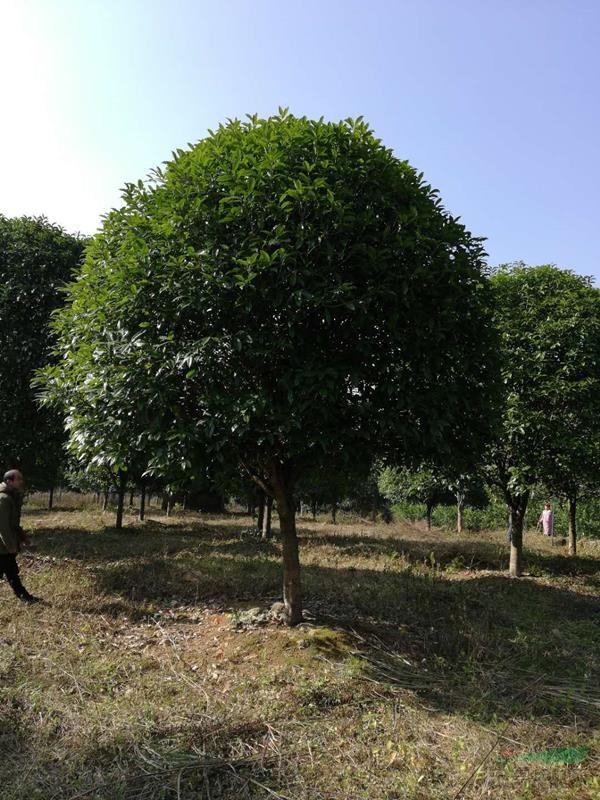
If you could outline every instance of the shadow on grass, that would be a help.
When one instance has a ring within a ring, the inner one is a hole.
[[[312,563],[303,566],[304,603],[318,621],[348,631],[358,631],[363,638],[362,650],[364,675],[385,687],[394,686],[395,676],[415,683],[428,702],[445,711],[460,711],[485,719],[500,715],[553,717],[561,720],[575,711],[583,720],[596,718],[600,705],[576,706],[568,691],[561,688],[567,678],[583,697],[600,679],[600,600],[567,588],[543,585],[529,579],[510,580],[503,574],[470,575],[466,580],[448,576],[442,568],[459,558],[500,567],[501,548],[494,542],[474,542],[466,553],[462,541],[420,540],[312,533],[303,527],[301,535],[314,560],[319,543],[334,544],[349,556],[406,556],[373,569],[345,565],[335,567]],[[109,529],[91,534],[82,530],[47,529],[35,535],[38,552],[84,561],[98,595],[98,605],[88,609],[88,613],[128,614],[132,620],[147,615],[149,606],[171,600],[184,604],[204,604],[217,601],[234,610],[245,603],[268,604],[281,595],[280,549],[277,543],[238,538],[248,521],[236,520],[227,525],[204,523],[164,528],[150,526],[119,532]],[[592,574],[599,566],[590,559],[574,559],[529,552],[526,559],[539,569],[560,574]],[[541,689],[550,682],[556,687],[554,693]]]
[[[409,560],[419,562],[426,561],[430,563],[433,553],[436,565],[443,568],[458,560],[466,567],[477,569],[504,569],[508,561],[508,554],[502,546],[495,542],[484,541],[444,540],[427,538],[426,534],[418,539],[403,537],[402,533],[383,537],[360,534],[330,533],[314,532],[309,529],[300,529],[300,536],[310,546],[322,545],[335,547],[344,556],[365,556],[373,555],[391,558],[403,556]]]
[[[437,566],[443,569],[451,565],[462,566],[468,569],[505,571],[508,567],[509,555],[508,546],[502,542],[477,539],[473,537],[457,539],[450,535],[447,540],[438,538],[428,538],[426,531],[420,539],[404,538],[400,530],[397,535],[379,536],[375,535],[315,532],[308,527],[300,531],[305,541],[310,545],[336,546],[342,555],[351,556],[378,555],[391,558],[401,556],[407,557],[410,561],[431,563],[432,555]],[[544,574],[560,576],[580,576],[600,574],[600,561],[591,557],[571,556],[557,552],[544,552],[524,547],[525,570],[535,575]]]
[[[502,576],[488,575],[466,581],[448,580],[441,573],[388,572],[307,565],[303,571],[306,606],[320,623],[360,635],[361,668],[365,677],[392,691],[395,686],[414,687],[427,702],[446,712],[462,712],[487,721],[497,716],[570,718],[575,711],[581,721],[597,719],[600,706],[574,706],[568,687],[556,687],[556,680],[570,682],[580,697],[594,690],[600,678],[600,601],[571,591],[537,584],[532,580],[513,581]],[[147,559],[134,563],[110,563],[94,575],[101,595],[123,594],[130,608],[142,612],[148,602],[161,603],[171,595],[183,604],[206,603],[216,598],[235,611],[245,602],[267,605],[280,593],[280,567],[277,560],[258,556],[237,558],[213,554],[191,563]]]
[[[70,746],[64,758],[47,760],[41,758],[32,744],[35,739],[35,718],[22,718],[18,726],[18,732],[3,744],[0,777],[3,800],[25,800],[32,797],[47,797],[53,800],[70,800],[86,797],[126,800],[137,798],[148,800],[163,800],[167,797],[185,797],[199,800],[234,797],[261,800],[268,793],[277,796],[278,783],[275,773],[281,778],[281,770],[274,757],[269,758],[269,725],[253,722],[245,724],[221,725],[216,730],[212,724],[177,726],[178,746],[173,743],[173,730],[154,726],[126,749],[120,736],[100,746],[81,742]],[[239,757],[240,750],[249,753],[249,757]]]
[[[183,525],[168,525],[153,520],[143,525],[128,527],[118,530],[111,526],[92,531],[83,528],[61,527],[45,527],[36,531],[34,538],[34,552],[46,556],[86,561],[118,561],[141,557],[161,556],[166,558],[183,552],[192,551],[200,555],[224,546],[230,554],[250,555],[258,552],[276,554],[278,549],[274,541],[243,535],[248,529],[248,525],[240,521],[232,521],[227,526],[211,524],[210,519],[189,522]]]

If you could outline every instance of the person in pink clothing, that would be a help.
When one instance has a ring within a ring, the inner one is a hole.
[[[537,525],[542,527],[543,534],[547,536],[553,536],[554,532],[553,513],[550,502],[546,502],[541,515],[538,521]]]

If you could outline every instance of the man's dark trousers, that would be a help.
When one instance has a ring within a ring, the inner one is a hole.
[[[19,575],[19,568],[17,563],[15,554],[0,554],[0,579],[5,575],[16,596],[20,598],[27,598],[29,594],[21,582]]]

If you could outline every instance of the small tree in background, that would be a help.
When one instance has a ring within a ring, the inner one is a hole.
[[[385,467],[380,473],[378,483],[381,494],[392,503],[407,502],[421,503],[425,506],[426,512],[427,528],[431,530],[431,516],[435,507],[440,504],[447,505],[454,502],[454,496],[449,490],[447,481],[442,475],[431,468],[425,467],[414,471],[404,468]]]
[[[296,492],[298,499],[310,506],[314,518],[318,509],[324,506],[330,508],[333,523],[337,523],[337,512],[342,502],[360,512],[376,510],[380,499],[370,463],[349,465],[343,458],[337,463],[327,464],[323,463],[312,469],[308,469],[301,477],[297,485]]]
[[[448,476],[444,479],[446,487],[453,495],[456,503],[457,513],[457,520],[456,529],[458,533],[462,533],[464,528],[464,511],[467,506],[479,509],[485,508],[489,503],[489,498],[487,494],[483,477],[475,471],[468,473],[458,473]]]

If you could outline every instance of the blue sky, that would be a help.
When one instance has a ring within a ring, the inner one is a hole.
[[[600,114],[600,3],[583,0],[453,0],[394,1],[367,0],[221,0],[0,0],[0,72],[2,79],[0,213],[44,215],[71,231],[94,232],[103,213],[119,203],[122,184],[144,177],[150,169],[227,118],[255,112],[265,116],[286,105],[293,114],[334,119],[363,115],[384,143],[413,164],[440,192],[446,207],[476,235],[486,236],[490,264],[522,259],[530,264],[551,263],[600,279],[600,149],[598,145]]]

